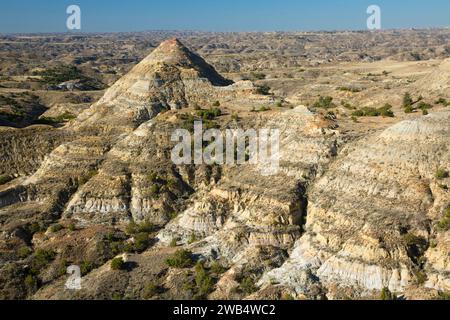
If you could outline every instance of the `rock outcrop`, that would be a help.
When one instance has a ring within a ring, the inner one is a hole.
[[[386,287],[393,291],[402,292],[410,286],[424,283],[424,278],[428,278],[425,286],[444,291],[449,290],[448,231],[442,231],[436,225],[450,201],[449,192],[441,188],[434,175],[439,168],[448,168],[450,159],[448,144],[450,112],[439,112],[423,118],[399,123],[381,133],[347,146],[323,176],[314,183],[308,193],[308,215],[305,234],[298,240],[288,261],[280,268],[269,272],[260,284],[265,285],[276,282],[292,287],[300,294],[308,290],[301,276],[310,269],[320,282],[329,287],[335,284],[344,287],[356,287],[363,291],[380,290]]]

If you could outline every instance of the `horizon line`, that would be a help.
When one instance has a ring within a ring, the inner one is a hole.
[[[255,31],[257,30],[251,31],[213,31],[189,29],[154,29],[130,31],[57,31],[21,32],[0,32],[0,35],[4,36],[25,35],[81,35],[104,34],[118,34],[141,33],[172,32],[199,33],[220,34],[243,33],[241,34],[262,33],[339,33],[344,32],[367,33],[380,33],[392,31],[419,31],[442,30],[450,29],[450,26],[435,26],[431,27],[415,27],[393,28],[387,28],[378,30],[358,29],[311,29],[287,30]]]

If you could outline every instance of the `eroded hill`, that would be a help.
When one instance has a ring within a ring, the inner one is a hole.
[[[0,292],[3,299],[99,299],[284,298],[313,299],[376,298],[384,288],[408,298],[436,298],[450,290],[449,265],[449,230],[450,111],[447,106],[450,72],[445,61],[426,66],[427,72],[413,74],[417,81],[403,83],[401,78],[411,66],[387,64],[395,74],[371,74],[365,81],[374,83],[372,95],[357,87],[333,88],[351,104],[323,97],[308,107],[298,104],[302,97],[280,95],[248,80],[227,80],[202,58],[188,49],[176,38],[163,43],[110,87],[97,102],[79,112],[78,116],[59,128],[34,126],[23,129],[8,129],[1,133],[3,154],[0,170],[4,179],[0,188]],[[207,126],[222,129],[276,128],[280,130],[280,169],[275,175],[267,176],[255,165],[176,165],[171,161],[172,131],[181,128],[192,130],[193,121],[202,119]],[[359,110],[352,101],[384,100],[387,95],[373,78],[381,78],[385,85],[420,89],[424,96],[410,103],[411,113],[406,113],[396,104],[394,116],[386,111],[362,109],[363,115],[352,115]],[[68,265],[81,266],[82,290],[65,289]],[[343,76],[352,78],[367,66],[362,65]],[[300,94],[308,94],[307,88],[321,86],[316,82],[303,85]],[[432,109],[419,103],[442,98]],[[370,67],[380,70],[387,65]]]

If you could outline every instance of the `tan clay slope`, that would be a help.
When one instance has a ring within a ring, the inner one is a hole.
[[[305,186],[319,173],[323,172],[336,153],[337,145],[343,142],[334,122],[310,112],[306,107],[299,107],[292,110],[273,114],[266,113],[257,126],[279,128],[281,132],[281,159],[279,172],[272,176],[262,176],[260,168],[249,165],[220,167],[190,166],[171,167],[169,159],[163,156],[167,141],[161,140],[172,129],[168,123],[159,117],[143,125],[111,150],[102,164],[98,174],[78,190],[67,206],[63,217],[76,219],[83,226],[102,223],[111,224],[114,217],[116,221],[126,220],[131,214],[135,221],[148,220],[164,227],[158,234],[159,242],[152,250],[151,254],[137,258],[136,274],[142,275],[154,258],[154,254],[164,252],[173,239],[178,239],[178,245],[184,245],[207,259],[218,259],[231,268],[222,276],[212,297],[222,299],[232,296],[244,271],[258,277],[264,272],[281,265],[286,258],[286,250],[292,247],[301,234],[305,210]],[[106,283],[114,282],[114,274],[108,263],[84,279],[84,284],[87,289],[80,293],[82,298],[89,298],[99,291],[99,282]],[[157,199],[150,194],[152,182],[148,181],[149,170],[155,170],[161,178],[173,181]],[[169,222],[164,210],[171,207],[177,209],[172,198],[177,195],[179,202],[184,195],[191,196],[186,202],[186,210],[179,210],[179,216]],[[41,290],[37,297],[49,296],[68,297],[71,293],[62,293],[55,284]],[[172,288],[169,271],[166,286]],[[180,297],[170,289],[170,293],[176,297]]]
[[[123,228],[130,221],[148,221],[161,228],[157,236],[158,244],[143,254],[133,256],[137,265],[132,273],[133,291],[141,291],[144,285],[141,279],[150,271],[162,276],[170,298],[178,297],[172,277],[177,271],[167,269],[160,260],[157,269],[152,269],[154,257],[174,250],[166,248],[173,240],[212,262],[218,259],[230,269],[219,279],[211,298],[234,298],[243,274],[257,280],[263,275],[260,293],[278,283],[300,296],[319,298],[327,291],[330,298],[336,297],[333,287],[356,287],[355,296],[364,296],[365,291],[386,287],[402,293],[415,284],[449,291],[449,234],[435,227],[450,200],[449,195],[439,183],[450,185],[449,179],[438,182],[434,175],[438,168],[449,169],[450,112],[442,112],[400,123],[341,149],[347,141],[334,121],[312,112],[305,107],[256,113],[244,120],[222,116],[217,121],[223,128],[228,125],[279,128],[281,132],[280,150],[281,154],[280,170],[276,175],[267,177],[255,166],[175,166],[170,160],[170,133],[186,124],[179,109],[196,105],[206,107],[218,99],[223,104],[249,110],[252,106],[270,105],[275,98],[258,94],[258,90],[249,81],[230,85],[199,57],[191,53],[175,39],[166,42],[107,91],[104,97],[65,129],[77,138],[56,148],[30,178],[5,186],[0,192],[1,246],[6,247],[19,238],[20,230],[43,216],[47,226],[60,220],[73,219],[81,230],[103,226]],[[79,292],[81,298],[96,298],[110,296],[106,284],[120,287],[120,291],[128,290],[127,280],[117,281],[117,272],[111,271],[109,262],[102,261],[103,266],[91,272],[84,280],[88,292]],[[41,289],[64,295],[63,287],[46,274],[49,285]],[[176,109],[161,115],[163,109]],[[139,298],[138,293],[133,292],[132,298]],[[51,234],[47,242],[52,246]]]
[[[450,59],[446,59],[441,62],[432,72],[415,83],[414,82],[414,87],[421,93],[428,95],[431,93],[436,94],[442,94],[445,98],[448,94],[450,89]]]
[[[215,85],[225,85],[229,83],[214,71],[204,60],[192,53],[176,40],[168,40],[108,90],[103,98],[88,110],[80,115],[78,119],[64,128],[67,132],[73,132],[76,139],[60,146],[50,153],[34,175],[23,184],[3,191],[0,195],[0,206],[26,201],[37,201],[46,203],[48,210],[60,211],[76,190],[99,173],[102,162],[108,157],[107,153],[143,123],[153,118],[164,109],[187,107],[195,103],[206,102],[210,105],[220,97],[226,100],[250,99],[251,103],[262,105],[271,103],[273,98],[257,94],[257,89],[250,84],[216,87]],[[95,185],[100,190],[108,189],[109,185]],[[133,157],[124,161],[127,166],[133,162]],[[126,211],[129,217],[132,212]],[[141,87],[142,81],[147,83]],[[151,161],[150,157],[143,161]]]

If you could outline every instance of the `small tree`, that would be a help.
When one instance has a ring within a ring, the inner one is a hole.
[[[114,258],[111,262],[111,266],[112,270],[121,270],[125,269],[126,264],[123,259],[122,257],[116,257],[118,258]]]
[[[59,224],[55,224],[51,226],[50,226],[48,230],[49,230],[50,233],[55,233],[63,229],[63,226]]]
[[[24,259],[25,258],[32,254],[32,249],[26,246],[24,246],[20,248],[17,253],[19,257],[20,258]]]
[[[30,292],[33,292],[37,290],[38,288],[38,282],[35,276],[31,275],[27,275],[24,281],[25,284],[27,288]]]
[[[9,176],[5,175],[0,175],[0,185],[6,184],[7,183],[13,179]]]
[[[178,268],[189,268],[193,266],[194,262],[192,252],[187,250],[178,250],[174,255],[166,260],[166,262],[169,267]]]
[[[404,94],[403,101],[403,106],[404,108],[411,107],[413,104],[413,100],[409,92],[407,92]]]
[[[405,110],[404,108],[405,113],[409,114],[414,112],[414,108],[411,106],[407,106],[406,108],[405,106]]]
[[[88,261],[84,261],[81,263],[80,270],[82,276],[86,275],[94,269],[94,266],[92,262]]]
[[[144,251],[148,248],[150,244],[149,237],[148,233],[143,232],[136,235],[135,234],[134,241],[134,251],[140,253]]]
[[[211,292],[213,291],[213,280],[211,277],[206,271],[202,263],[197,263],[195,270],[196,273],[195,280],[197,288],[197,298],[203,298]]]

